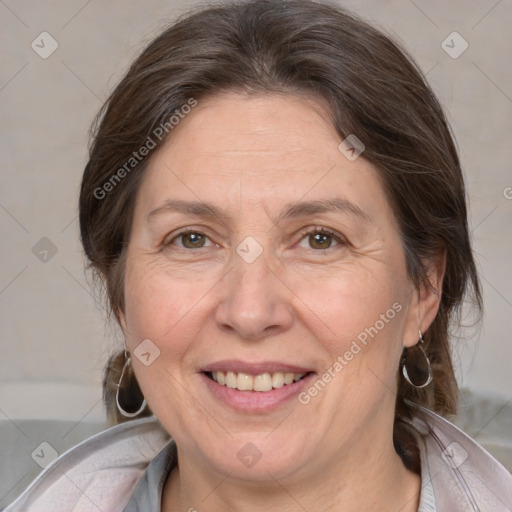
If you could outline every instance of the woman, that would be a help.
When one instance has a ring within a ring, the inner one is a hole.
[[[308,0],[259,0],[207,8],[180,20],[154,40],[136,61],[106,103],[97,126],[81,188],[80,219],[82,242],[92,267],[104,281],[110,306],[123,332],[126,348],[111,358],[105,374],[104,393],[108,414],[119,425],[90,439],[61,457],[7,510],[200,511],[303,510],[500,511],[512,508],[511,475],[492,457],[441,416],[456,412],[457,388],[450,357],[448,325],[454,321],[466,293],[480,308],[480,291],[469,239],[463,178],[454,144],[440,106],[411,59],[385,36],[343,10]]]

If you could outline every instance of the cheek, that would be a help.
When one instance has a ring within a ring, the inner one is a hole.
[[[162,269],[155,265],[146,265],[142,262],[128,265],[125,280],[125,333],[128,349],[133,350],[144,339],[149,339],[162,351],[180,352],[186,342],[181,323],[199,299],[200,291],[189,283],[172,280]],[[180,336],[174,335],[179,332]]]
[[[294,287],[297,297],[310,307],[312,313],[325,321],[326,326],[332,330],[336,336],[355,335],[374,324],[396,302],[402,304],[404,295],[399,277],[391,272],[382,264],[378,270],[365,267],[357,268],[355,264],[352,268],[346,268],[318,278],[313,281],[297,279]]]
[[[125,282],[125,339],[127,348],[136,357],[132,357],[133,366],[138,382],[151,409],[158,417],[165,416],[164,410],[179,410],[182,395],[180,382],[183,381],[182,367],[189,351],[197,337],[194,327],[198,323],[189,321],[189,314],[198,300],[199,291],[183,282],[173,280],[157,266],[152,264],[147,265],[137,262],[131,266],[127,266]],[[137,358],[137,350],[139,346],[150,352],[153,359],[147,364]]]
[[[383,265],[378,265],[373,268],[365,267],[346,269],[323,279],[315,280],[315,284],[297,281],[296,292],[308,309],[302,308],[304,315],[303,320],[309,327],[330,357],[330,361],[341,361],[344,377],[353,376],[353,382],[369,372],[375,374],[371,380],[375,380],[375,375],[386,382],[392,382],[396,372],[396,363],[401,352],[401,337],[406,309],[404,287],[406,282],[399,273],[393,272]]]

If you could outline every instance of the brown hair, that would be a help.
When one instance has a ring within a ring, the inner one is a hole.
[[[135,162],[129,159],[151,138],[158,148],[167,137],[155,137],[159,127],[166,126],[172,137],[169,119],[192,98],[199,102],[203,96],[236,89],[248,93],[304,93],[323,98],[329,106],[333,124],[342,139],[353,133],[367,146],[363,156],[377,168],[398,222],[410,277],[417,286],[428,281],[428,262],[436,255],[446,253],[446,269],[439,312],[425,336],[425,348],[432,365],[433,383],[425,388],[416,390],[399,377],[394,433],[395,448],[409,468],[418,471],[419,459],[407,421],[414,415],[406,399],[443,414],[455,412],[458,391],[450,356],[448,327],[469,288],[475,303],[481,309],[480,289],[469,239],[464,183],[456,149],[442,109],[418,68],[409,56],[385,35],[339,7],[307,0],[251,0],[208,7],[184,17],[162,33],[138,57],[103,107],[97,119],[80,195],[80,223],[82,243],[93,268],[104,281],[111,309],[118,320],[124,306],[123,285],[124,263],[136,194],[150,155]],[[109,413],[114,412],[113,395],[124,359],[118,355],[111,358],[105,377],[105,397]]]

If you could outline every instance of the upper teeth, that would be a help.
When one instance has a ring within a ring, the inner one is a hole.
[[[265,373],[254,376],[246,373],[241,373],[217,371],[211,372],[213,380],[220,384],[233,389],[237,389],[241,391],[258,391],[262,392],[269,391],[273,388],[279,388],[285,385],[288,385],[301,379],[306,373],[287,373],[279,372],[271,373]]]

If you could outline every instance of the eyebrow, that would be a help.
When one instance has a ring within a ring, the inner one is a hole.
[[[322,199],[295,203],[285,205],[281,213],[276,220],[276,224],[286,219],[309,216],[325,213],[348,213],[366,222],[371,222],[370,217],[358,206],[344,198],[337,197],[330,199]]]
[[[169,200],[166,200],[163,204],[152,210],[147,214],[148,220],[157,215],[163,212],[167,212],[167,211],[193,215],[203,217],[208,217],[224,219],[228,218],[227,214],[220,208],[210,203],[199,201]]]
[[[330,199],[323,199],[291,203],[286,204],[277,218],[274,223],[277,224],[283,220],[309,216],[325,213],[348,213],[366,222],[371,222],[371,218],[358,206],[344,198],[337,197]],[[213,204],[200,201],[188,201],[171,199],[165,201],[163,204],[152,210],[147,215],[148,221],[163,212],[174,212],[192,215],[200,217],[221,219],[222,220],[229,220],[229,215],[221,208]]]

